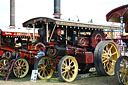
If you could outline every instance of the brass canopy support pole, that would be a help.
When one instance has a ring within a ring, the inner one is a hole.
[[[52,37],[55,30],[56,24],[55,24],[50,37],[49,42],[50,42]]]
[[[26,30],[27,28],[31,41],[32,39],[28,26],[27,25]]]
[[[111,28],[111,39],[113,39],[113,30]]]
[[[66,27],[66,46],[67,44],[67,25]]]
[[[48,22],[46,25],[46,42],[48,42],[48,36],[49,38],[48,29]]]
[[[121,15],[120,20],[120,31],[121,29],[120,35],[123,35],[123,17]]]
[[[33,24],[33,42],[35,42],[35,24]]]

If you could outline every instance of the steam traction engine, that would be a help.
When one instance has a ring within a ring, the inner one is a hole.
[[[106,16],[107,21],[113,22],[117,22],[120,23],[121,39],[124,40],[122,41],[126,43],[126,45],[122,46],[123,48],[124,49],[120,50],[120,53],[121,55],[118,59],[115,66],[115,76],[118,81],[120,84],[121,85],[128,85],[128,53],[127,55],[128,51],[128,34],[127,36],[128,30],[128,4],[126,5],[124,5],[116,8],[110,11]],[[126,25],[123,25],[124,24]],[[124,26],[126,27],[123,27]]]
[[[70,21],[66,21],[58,19],[49,18],[43,17],[38,17],[29,20],[23,23],[23,27],[32,28],[39,28],[38,32],[40,36],[40,43],[42,43],[45,47],[46,56],[38,58],[33,68],[38,70],[38,77],[41,79],[49,79],[52,75],[54,71],[58,70],[58,73],[61,80],[69,82],[73,81],[76,77],[78,73],[78,68],[79,68],[81,73],[84,73],[89,71],[90,67],[96,67],[96,70],[99,75],[114,75],[114,68],[117,58],[120,56],[118,48],[114,41],[110,40],[105,40],[105,35],[103,31],[106,29],[115,30],[119,30],[119,27],[110,26],[100,25],[85,23],[76,22]]]
[[[26,76],[29,70],[29,66],[34,64],[36,58],[35,57],[37,54],[38,45],[33,45],[32,42],[33,34],[33,30],[32,32],[28,32],[28,30],[24,29],[25,30],[21,29],[3,29],[1,30],[0,31],[0,76],[4,77],[7,80],[9,76],[9,75],[13,70],[13,74],[18,78],[22,78]],[[35,34],[35,38],[36,38],[40,37],[36,32]]]

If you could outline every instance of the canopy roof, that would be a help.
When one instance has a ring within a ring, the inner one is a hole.
[[[119,30],[120,29],[119,26],[105,25],[90,23],[85,23],[72,21],[68,21],[60,19],[51,18],[43,17],[35,17],[37,18],[33,18],[23,23],[23,27],[28,27],[33,25],[31,24],[35,24],[37,28],[38,27],[41,28],[42,21],[44,23],[51,23],[51,22],[57,25],[68,26],[76,27],[89,28],[104,29],[108,29]]]
[[[121,6],[114,9],[109,12],[106,16],[106,20],[112,22],[119,22],[120,24],[120,17],[123,17],[123,22],[126,22],[128,19],[128,4]]]

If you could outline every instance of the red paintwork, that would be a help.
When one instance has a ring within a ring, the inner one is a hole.
[[[82,63],[81,64],[83,63],[85,64],[89,63],[93,63],[94,62],[93,59],[93,53],[80,52],[77,52],[76,57],[76,61],[77,59],[78,63]]]
[[[93,53],[86,53],[86,63],[94,63],[93,57]]]
[[[110,12],[106,15],[106,20],[109,21],[109,19],[113,17],[112,15],[115,14],[119,15],[119,16],[124,16],[124,15],[128,10],[125,9],[126,7],[128,7],[128,4],[118,7],[110,11]],[[116,22],[117,22],[115,19]],[[120,22],[120,21],[117,21]],[[119,17],[120,18],[120,17]],[[120,20],[120,19],[119,20]]]
[[[22,52],[20,53],[20,57],[24,58],[28,58],[27,59],[31,57],[30,54]]]
[[[15,50],[16,49],[12,47],[8,47],[2,46],[0,48],[2,50],[8,50],[14,52]]]
[[[0,55],[1,57],[4,53],[4,51],[2,50],[0,50]]]
[[[75,50],[70,48],[68,48],[67,51],[67,55],[74,55],[75,54]]]
[[[5,36],[20,36],[31,37],[29,36],[33,37],[33,33],[30,33],[30,36],[29,33],[25,33],[17,32],[2,32],[2,35]],[[40,37],[36,32],[35,37]]]
[[[78,40],[78,45],[83,46],[88,46],[89,44],[89,38],[85,37],[79,37]]]
[[[91,52],[86,52],[86,49],[84,48],[77,48],[75,52],[76,56],[75,54],[76,60],[79,61],[77,62],[82,64],[83,62],[84,64],[87,63],[93,63],[94,62],[93,59],[93,53]]]

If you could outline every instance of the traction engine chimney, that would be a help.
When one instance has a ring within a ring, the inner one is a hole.
[[[55,18],[60,19],[61,16],[60,9],[61,11],[60,6],[60,0],[54,0],[54,15],[53,13],[54,17]]]
[[[10,0],[10,26],[8,27],[12,28],[15,28],[15,0]]]

